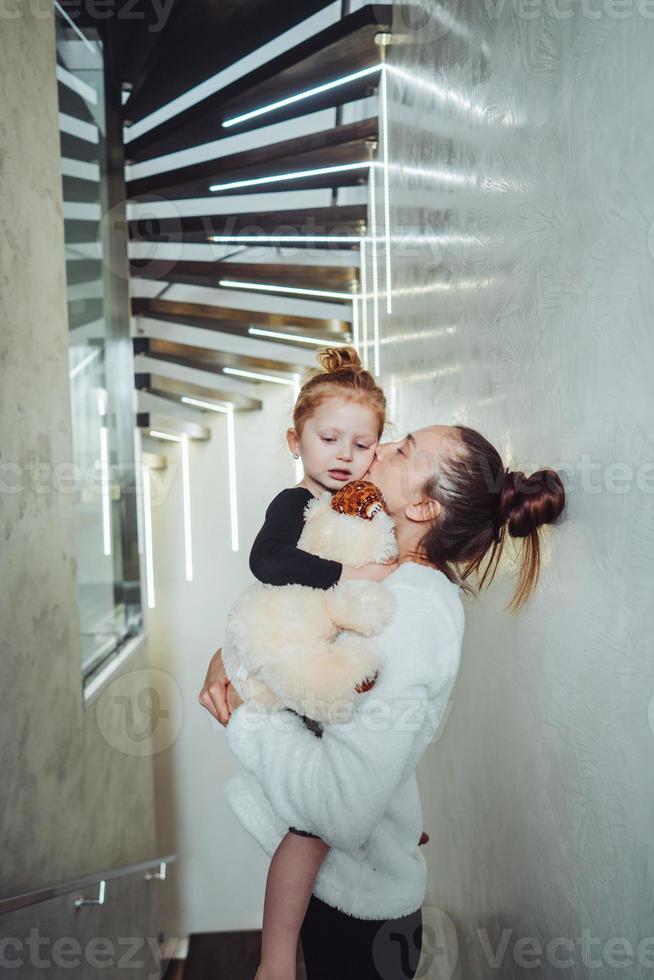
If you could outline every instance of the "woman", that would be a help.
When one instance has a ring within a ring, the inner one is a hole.
[[[199,700],[226,728],[229,745],[246,769],[227,784],[228,801],[244,824],[271,855],[290,825],[318,834],[332,848],[319,871],[300,937],[309,980],[406,980],[415,976],[421,947],[421,906],[426,890],[426,865],[417,845],[423,823],[414,768],[438,726],[457,675],[464,626],[461,592],[472,592],[466,581],[490,555],[479,586],[492,582],[507,534],[524,540],[519,580],[511,606],[519,609],[536,586],[539,570],[539,526],[554,522],[564,510],[565,491],[555,471],[543,468],[530,477],[506,470],[497,451],[478,432],[463,426],[431,426],[379,447],[367,477],[381,488],[396,525],[399,568],[384,580],[397,599],[395,616],[376,639],[384,658],[379,678],[369,692],[361,695],[353,722],[326,726],[318,740],[291,711],[271,716],[244,705],[225,680],[219,652],[213,658]]]

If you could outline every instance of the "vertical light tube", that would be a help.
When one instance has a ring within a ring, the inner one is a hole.
[[[139,555],[143,555],[144,544],[143,537],[144,533],[143,522],[143,495],[142,466],[142,441],[140,427],[134,426],[134,452],[135,474],[136,511],[137,523],[137,546]]]
[[[304,471],[301,458],[295,460],[295,478],[297,482],[301,482],[304,477]],[[293,405],[296,402],[300,391],[300,375],[296,373],[293,377]]]
[[[391,255],[390,212],[389,171],[388,115],[387,86],[387,76],[386,65],[382,65],[380,84],[381,106],[382,142],[383,166],[385,239],[386,281],[386,310],[387,314],[392,314],[392,288]]]
[[[102,502],[103,546],[104,556],[111,556],[111,492],[109,466],[108,426],[101,423],[100,428],[100,467]],[[102,420],[106,415],[106,401],[107,393],[105,389],[99,388],[98,393],[98,411]]]
[[[352,340],[354,348],[359,352],[359,327],[358,304],[358,296],[355,290],[352,297]]]
[[[368,305],[367,282],[366,247],[366,241],[363,237],[360,244],[361,295],[362,303],[362,361],[365,367],[367,367],[368,353]]]
[[[111,555],[111,499],[110,501],[111,490],[109,480],[108,428],[103,425],[100,428],[100,460],[102,491],[103,538],[104,553],[106,557]]]
[[[181,438],[182,461],[183,498],[184,520],[186,581],[193,581],[192,544],[191,511],[190,490],[189,442],[188,435],[183,434]]]
[[[238,530],[237,493],[236,456],[235,445],[235,430],[234,409],[232,405],[227,405],[227,412],[228,459],[229,477],[230,512],[231,532],[231,541],[232,551],[237,552],[239,547]]]
[[[371,238],[372,252],[371,256],[373,284],[373,313],[374,335],[374,374],[378,377],[380,372],[379,341],[379,295],[378,272],[377,237],[376,204],[376,185],[375,174],[376,164],[374,163],[370,166],[369,188],[370,198],[369,207],[371,218]]]
[[[147,467],[142,467],[144,532],[146,560],[146,584],[147,602],[149,608],[154,608],[155,604],[155,597],[153,551],[150,474]]]

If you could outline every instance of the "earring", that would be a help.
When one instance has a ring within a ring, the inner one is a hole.
[[[292,454],[294,459],[299,459],[299,455],[298,453],[294,453]]]

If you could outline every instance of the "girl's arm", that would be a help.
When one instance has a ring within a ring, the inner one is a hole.
[[[303,513],[309,498],[301,488],[285,489],[275,497],[267,509],[264,523],[253,543],[249,560],[250,570],[259,581],[273,585],[299,584],[322,589],[329,589],[339,581],[343,568],[342,563],[322,558],[296,547],[304,526]]]
[[[364,695],[351,722],[324,726],[322,738],[317,740],[291,712],[266,712],[253,701],[236,708],[225,730],[231,750],[244,765],[254,773],[272,807],[285,824],[310,830],[331,845],[348,851],[364,843],[380,821],[398,787],[414,767],[435,732],[439,720],[433,699],[457,674],[462,638],[445,608],[424,607],[424,598],[398,587],[398,609],[393,621],[384,630],[385,647],[395,652],[386,658],[378,680],[372,691]]]

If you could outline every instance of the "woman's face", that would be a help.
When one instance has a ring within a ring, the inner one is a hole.
[[[420,429],[395,442],[382,443],[378,445],[367,477],[379,487],[383,494],[390,514],[397,517],[408,505],[419,503],[422,495],[422,488],[428,478],[438,472],[439,459],[451,453],[458,439],[454,427],[436,425]]]

